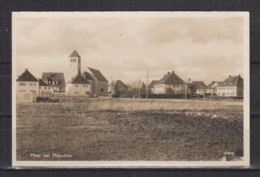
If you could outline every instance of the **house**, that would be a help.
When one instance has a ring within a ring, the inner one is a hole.
[[[153,94],[181,94],[185,92],[185,82],[173,71],[171,72],[169,72],[162,77],[159,81],[156,81],[152,83],[149,84],[154,86],[151,89]]]
[[[114,84],[114,89],[113,89],[114,91],[112,95],[115,95],[119,97],[128,97],[128,86],[120,80],[117,80]]]
[[[195,85],[196,91],[196,93],[194,94],[199,95],[204,95],[206,93],[207,89],[207,88],[206,84],[202,81],[193,81],[192,84]]]
[[[206,94],[213,95],[217,95],[217,86],[222,82],[216,81],[212,81],[211,83],[207,85],[207,87]]]
[[[235,97],[243,97],[243,79],[240,75],[236,76],[230,76],[222,82],[217,86],[217,96]]]
[[[39,97],[49,97],[50,95],[50,86],[49,86],[41,79],[39,79]]]
[[[44,72],[42,75],[42,78],[43,82],[47,84],[50,88],[49,88],[51,93],[65,93],[66,89],[66,87],[64,75],[63,73]]]
[[[93,77],[90,73],[85,71],[85,72],[82,73],[82,76],[89,82],[91,91],[90,92],[90,96],[93,96],[94,94],[94,81]]]
[[[67,83],[66,92],[67,95],[70,96],[90,96],[91,94],[91,85],[80,73],[78,74],[73,78],[72,79],[70,83]]]
[[[18,77],[16,81],[16,98],[17,102],[36,102],[36,97],[38,96],[39,92],[39,83],[37,79],[27,70],[29,69],[25,69],[25,71],[19,76]]]
[[[107,96],[108,94],[108,81],[100,71],[96,69],[88,67],[87,69],[83,71],[82,75],[91,85],[91,90],[90,95],[93,96]],[[75,75],[77,75],[81,73],[81,58],[77,51],[75,49],[69,57],[69,76],[66,82],[67,83],[69,84]]]
[[[150,84],[148,86],[148,92],[150,93],[154,93],[154,88],[155,84],[159,81],[157,80],[152,80]]]
[[[94,81],[93,84],[93,92],[94,96],[107,96],[108,94],[108,82],[106,78],[104,76],[99,70],[92,68],[89,67],[88,69],[91,74],[92,77]]]

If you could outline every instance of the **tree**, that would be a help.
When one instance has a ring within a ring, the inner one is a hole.
[[[166,89],[166,94],[173,94],[174,93],[172,87],[171,89],[170,87]]]
[[[142,84],[140,85],[142,85],[140,89],[140,93],[141,95],[145,95],[146,93],[146,86],[143,81]]]
[[[196,85],[192,83],[192,85],[191,83],[188,87],[189,92],[190,90],[191,96],[194,96],[196,93],[197,89]]]

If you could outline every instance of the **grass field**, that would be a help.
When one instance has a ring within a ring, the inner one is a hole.
[[[243,109],[242,102],[209,101],[161,100],[129,99],[88,99],[81,103],[45,103],[17,104],[17,160],[179,160],[220,160],[223,156],[225,152],[233,152],[241,157],[243,150]],[[53,156],[53,153],[59,154],[62,156]],[[50,156],[42,156],[50,154]]]

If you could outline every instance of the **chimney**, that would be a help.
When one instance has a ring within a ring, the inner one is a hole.
[[[231,77],[231,75],[228,76]]]
[[[170,74],[170,72],[166,73],[169,74]]]
[[[176,71],[172,71],[173,75],[175,72]]]
[[[26,68],[25,71],[28,71],[28,68]]]
[[[241,77],[239,73],[238,77],[240,78]]]

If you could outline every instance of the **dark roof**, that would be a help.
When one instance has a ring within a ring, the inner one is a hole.
[[[153,80],[148,86],[148,88],[153,88],[155,84],[159,82],[158,80]]]
[[[23,73],[18,77],[17,81],[25,81],[34,82],[38,82],[38,81],[28,70],[27,68],[24,73]]]
[[[71,83],[74,84],[89,84],[89,82],[80,74],[77,75],[77,76],[73,78]]]
[[[39,86],[49,86],[41,79],[39,79]]]
[[[99,81],[103,81],[108,82],[107,80],[99,70],[91,68],[89,68],[92,73]]]
[[[174,71],[170,72],[169,72],[162,77],[159,81],[158,83],[163,84],[185,84],[185,82],[177,75],[176,75]]]
[[[44,72],[42,75],[42,79],[45,81],[49,80],[54,81],[66,82],[65,81],[64,74],[62,73],[56,73],[48,72]]]
[[[65,92],[66,87],[64,75],[63,73],[56,73],[48,72],[44,72],[42,75],[42,80],[46,83],[51,86],[58,86],[59,87],[61,92]],[[56,82],[53,84],[55,85],[53,85],[52,81]]]
[[[222,82],[218,85],[220,86],[237,86],[240,81],[243,82],[243,80],[240,75],[236,76],[230,76]]]
[[[89,80],[93,80],[93,79],[90,73],[86,72],[83,72],[82,76],[86,79]]]
[[[77,51],[75,49],[72,54],[71,53],[70,57],[79,57],[80,59],[80,57]]]
[[[191,83],[195,85],[197,89],[203,89],[207,88],[206,84],[202,81],[194,81]]]
[[[115,87],[121,87],[128,88],[128,86],[120,80],[117,80],[114,86]]]

